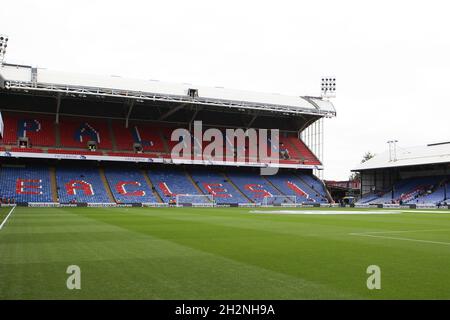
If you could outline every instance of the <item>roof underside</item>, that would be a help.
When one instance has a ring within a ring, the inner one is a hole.
[[[173,84],[150,80],[127,79],[115,76],[101,76],[72,73],[33,68],[28,66],[4,65],[0,68],[0,77],[5,88],[15,92],[31,92],[50,93],[85,97],[90,96],[98,96],[130,100],[144,101],[148,100],[200,106],[213,106],[222,108],[230,108],[269,111],[277,113],[310,115],[321,117],[332,117],[336,115],[335,108],[330,101],[315,97],[305,97],[253,92],[238,90],[232,90],[219,87],[206,87],[187,84]],[[199,96],[193,97],[188,95],[189,89],[196,89]]]
[[[363,171],[367,170],[389,168],[424,165],[441,164],[450,163],[450,142],[446,143],[406,148],[401,148],[397,147],[396,160],[393,153],[390,155],[389,151],[377,155],[373,158],[355,167],[352,171]]]

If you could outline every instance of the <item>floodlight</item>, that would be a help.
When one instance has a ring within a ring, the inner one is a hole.
[[[397,144],[398,140],[389,140],[387,142],[389,146],[389,160],[390,162],[395,161],[397,161]]]
[[[6,50],[8,41],[8,37],[5,35],[0,35],[0,64],[3,64],[4,57],[6,53]]]
[[[323,98],[334,98],[336,95],[336,78],[334,77],[323,77],[321,83],[321,94]]]

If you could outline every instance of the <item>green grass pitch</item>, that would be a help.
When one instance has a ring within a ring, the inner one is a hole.
[[[355,214],[327,215],[322,213],[338,211],[343,209],[301,209],[323,214],[293,215],[249,213],[264,209],[229,208],[33,208],[17,207],[0,233],[0,300],[7,299],[407,299],[450,299],[450,211],[402,211],[398,214]],[[81,290],[67,290],[66,283],[68,276],[66,270],[69,265],[78,265],[81,269]],[[369,265],[378,265],[381,269],[381,290],[369,290],[365,284],[369,275],[365,272]],[[10,208],[0,208],[0,220],[5,217]],[[366,211],[363,209],[346,209],[343,211]]]

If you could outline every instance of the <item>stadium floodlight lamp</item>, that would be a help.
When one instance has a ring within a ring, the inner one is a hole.
[[[0,64],[3,64],[4,57],[6,53],[6,50],[8,42],[8,37],[5,35],[1,35],[0,33]]]
[[[336,97],[336,78],[334,77],[323,77],[321,83],[321,94],[322,98],[332,98]]]
[[[390,140],[387,142],[389,146],[389,162],[396,161],[397,161],[397,145],[398,140]]]

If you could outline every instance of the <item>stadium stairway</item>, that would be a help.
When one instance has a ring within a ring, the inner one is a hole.
[[[206,194],[199,186],[194,180],[190,173],[187,171],[185,171],[185,173],[188,179],[193,185],[200,195],[201,194]]]
[[[229,182],[223,175],[214,170],[197,169],[193,169],[189,171],[192,178],[198,185],[203,192],[212,194],[217,199],[215,199],[217,203],[235,204],[242,203],[249,203],[248,198],[243,197],[239,191],[233,186]]]
[[[274,187],[267,179],[258,172],[253,172],[229,172],[227,175],[234,185],[238,187],[246,197],[250,199],[255,203],[262,203],[265,197],[269,196],[285,196],[279,189]]]
[[[330,203],[334,204],[335,203],[336,203],[331,194],[329,190],[326,186],[324,182],[322,181],[321,181],[325,188],[326,196],[326,197]]]
[[[248,201],[249,203],[253,203],[256,201],[252,199],[251,199],[235,184],[226,173],[223,173],[223,175],[228,182],[240,193],[242,197]]]
[[[109,184],[111,192],[117,203],[125,204],[140,203],[157,203],[158,201],[146,179],[144,173],[136,168],[128,168],[108,167],[104,169],[105,177]]]
[[[328,190],[323,181],[319,179],[313,175],[301,174],[296,174],[296,175],[306,186],[309,191],[313,194],[317,193],[322,196],[325,196],[330,203],[334,202]],[[314,185],[314,188],[310,187]]]
[[[164,202],[159,194],[156,190],[156,188],[150,178],[148,174],[145,170],[141,170],[141,172],[143,175],[145,180],[150,187],[152,191],[153,195],[158,201],[159,203],[163,203]]]
[[[56,177],[56,168],[54,167],[50,167],[50,177],[52,196],[53,202],[58,202],[57,186]]]
[[[278,191],[280,195],[287,195],[283,193],[282,190],[281,190],[274,184],[265,176],[262,176],[262,177],[268,184],[269,185],[277,191]]]
[[[170,155],[171,151],[169,147],[169,145],[167,141],[164,136],[164,134],[160,131],[162,130],[158,130],[159,135],[163,143],[164,150],[165,150],[168,155],[169,153]],[[170,140],[170,137],[169,138]]]
[[[113,151],[117,151],[117,145],[115,136],[113,128],[112,122],[109,118],[107,122],[107,123],[109,131],[109,135],[111,140],[112,148]]]
[[[103,168],[99,168],[99,170],[100,176],[104,186],[106,192],[111,202],[114,203],[116,202],[115,197],[114,197],[111,189],[105,174],[105,172]]]
[[[59,123],[55,123],[54,127],[55,141],[55,147],[60,147],[61,145],[61,139],[60,134]]]
[[[312,192],[312,188],[306,183],[302,180],[294,173],[279,173],[274,176],[268,176],[267,179],[280,190],[283,194],[288,195],[293,195],[297,196],[297,202],[316,203],[327,202],[326,195],[321,193],[318,187],[316,191]]]
[[[184,170],[177,169],[173,170],[165,169],[159,169],[155,168],[148,171],[148,175],[154,186],[156,190],[159,194],[163,202],[167,203],[171,200],[175,200],[177,194],[182,194],[203,195],[204,193],[198,190],[195,185],[187,174]]]

